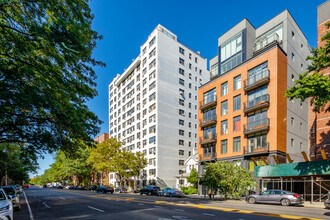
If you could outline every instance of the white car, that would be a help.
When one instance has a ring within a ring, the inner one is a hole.
[[[3,189],[0,188],[0,218],[1,220],[5,219],[4,220],[8,219],[12,220],[13,218],[13,209],[12,202],[11,202],[9,197],[6,194]]]

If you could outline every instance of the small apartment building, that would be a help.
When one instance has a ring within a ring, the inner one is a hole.
[[[193,149],[197,149],[197,134],[198,128],[197,123],[198,103],[197,99],[198,87],[209,80],[210,76],[207,67],[207,60],[198,53],[178,40],[177,36],[159,24],[152,32],[140,48],[140,53],[125,71],[121,75],[117,75],[109,85],[109,135],[117,138],[124,143],[123,149],[138,152],[144,153],[148,161],[147,167],[142,171],[140,176],[129,181],[126,186],[131,188],[135,186],[156,185],[162,187],[175,187],[177,176],[183,173],[186,159],[192,155]],[[110,183],[116,186],[120,185],[114,173],[110,173]]]
[[[293,81],[298,78],[298,74],[305,72],[307,65],[305,59],[309,51],[307,40],[289,12],[286,10],[281,13],[260,27],[255,29],[246,18],[232,28],[218,39],[218,55],[210,60],[211,72],[211,81],[200,87],[199,92],[199,146],[198,150],[199,162],[201,166],[207,161],[225,160],[234,162],[243,167],[249,169],[253,174],[255,165],[285,163],[287,160],[286,153],[296,162],[304,160],[301,151],[308,152],[308,102],[290,101],[284,96],[285,91],[293,85]],[[200,173],[204,170],[200,168]]]

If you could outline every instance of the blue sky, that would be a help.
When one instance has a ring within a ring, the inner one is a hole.
[[[158,1],[142,0],[138,1],[118,0],[93,0],[90,4],[92,12],[95,16],[93,27],[96,31],[103,35],[104,39],[98,42],[97,47],[93,54],[95,58],[106,63],[106,68],[95,68],[98,77],[97,84],[98,96],[88,103],[90,110],[96,113],[100,119],[104,122],[101,126],[101,133],[108,132],[108,95],[107,93],[108,85],[116,74],[121,73],[139,53],[140,46],[146,39],[153,29],[159,24],[161,24],[177,35],[180,40],[194,49],[198,51],[209,60],[217,54],[217,39],[232,27],[246,17],[256,29],[257,28],[284,10],[288,9],[307,38],[310,45],[315,47],[317,42],[317,6],[326,1],[324,0],[282,0],[272,1],[268,0],[258,1],[243,1],[239,0],[233,1],[207,0],[170,0]],[[40,169],[37,173],[42,173],[53,160],[51,155],[45,155],[45,160],[39,160]]]

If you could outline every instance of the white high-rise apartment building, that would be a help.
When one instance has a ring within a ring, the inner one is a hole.
[[[210,80],[210,75],[207,69],[207,59],[178,41],[177,36],[159,24],[149,36],[147,40],[140,48],[140,54],[121,75],[117,75],[109,85],[109,135],[117,138],[125,143],[123,148],[136,152],[143,152],[149,163],[139,177],[134,180],[129,181],[129,187],[146,185],[150,184],[162,187],[175,187],[176,177],[184,171],[184,162],[193,153],[193,148],[197,148],[197,112],[198,114],[197,103],[198,86]],[[109,174],[109,183],[118,186],[119,183],[114,174]]]

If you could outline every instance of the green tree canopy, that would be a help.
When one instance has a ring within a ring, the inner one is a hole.
[[[196,169],[194,168],[193,168],[190,173],[189,177],[187,179],[188,182],[191,183],[196,189],[198,186],[198,173]]]
[[[220,161],[213,163],[207,163],[205,166],[205,171],[199,183],[206,186],[214,190],[218,190],[222,196],[223,194],[227,198],[230,196],[239,197],[248,192],[249,188],[255,185],[255,182],[250,173],[247,169],[244,169],[232,163],[225,161]]]
[[[92,27],[93,16],[87,0],[65,0],[61,1],[53,0],[41,1],[19,0],[12,0],[8,1],[1,1],[0,6],[0,113],[0,143],[24,143],[25,150],[30,153],[54,152],[60,149],[67,151],[74,151],[75,146],[72,140],[77,139],[82,140],[87,143],[93,143],[92,137],[99,132],[99,126],[101,122],[94,113],[89,110],[85,103],[97,94],[95,82],[96,75],[93,69],[96,66],[104,66],[104,64],[92,58],[92,52],[96,45],[96,41],[103,38]]]
[[[306,60],[310,60],[312,63],[308,67],[308,71],[300,75],[299,74],[299,79],[295,81],[295,85],[286,91],[285,96],[291,99],[300,99],[303,101],[309,98],[313,107],[313,111],[318,113],[322,111],[330,111],[330,105],[327,106],[330,100],[330,75],[326,75],[319,72],[330,67],[330,32],[328,31],[321,39],[322,41],[325,40],[326,42],[324,47],[317,48],[312,48],[312,56],[308,56]],[[330,22],[325,24],[329,30]]]

